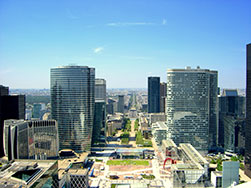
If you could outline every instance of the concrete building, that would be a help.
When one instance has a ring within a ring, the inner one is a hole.
[[[166,114],[164,113],[150,113],[149,115],[148,113],[149,125],[150,125],[157,122],[166,122]]]
[[[54,159],[58,157],[59,146],[58,145],[58,131],[57,122],[54,120],[43,121],[43,120],[36,121],[14,120],[5,120],[4,125],[4,147],[5,155],[8,156],[8,160],[19,159]]]
[[[58,123],[59,141],[59,149],[72,149],[77,152],[81,152],[85,151],[90,150],[92,135],[94,115],[94,108],[95,76],[95,69],[84,66],[61,66],[63,67],[51,68],[51,113],[52,119],[56,119]]]
[[[23,95],[9,95],[9,88],[4,86],[0,85],[0,138],[3,138],[4,130],[4,120],[11,119],[25,119],[25,96]],[[0,139],[0,157],[4,156],[3,139]]]
[[[171,139],[173,139],[176,144],[183,143],[191,143],[195,148],[204,152],[208,152],[209,149],[217,145],[218,113],[217,99],[218,89],[218,72],[200,68],[194,69],[188,67],[185,69],[173,69],[167,70],[167,99],[166,108],[167,122]]]
[[[246,59],[247,57],[246,64],[246,86],[246,121],[245,134],[246,132],[245,139],[245,174],[250,177],[251,177],[251,137],[251,43],[247,45],[246,50]]]
[[[58,182],[57,177],[58,165],[57,161],[53,160],[46,160],[40,161],[42,160],[33,161],[35,160],[15,160],[14,162],[7,164],[6,165],[0,172],[0,187],[11,188],[18,188],[43,187],[47,187],[58,188]]]
[[[100,100],[104,100],[106,103],[106,80],[104,79],[96,78],[95,81],[95,101],[96,99]]]
[[[190,144],[186,143],[181,143],[180,142],[179,147],[175,148],[175,147],[172,143],[171,145],[175,152],[172,154],[174,154],[171,159],[171,164],[169,163],[168,167],[171,168],[173,184],[173,187],[205,187],[206,180],[208,179],[208,172],[209,164],[205,158]]]
[[[160,77],[148,77],[148,113],[159,113],[160,111]]]
[[[164,122],[158,122],[154,123],[151,125],[152,129],[152,134],[157,144],[157,145],[161,145],[163,140],[166,140],[168,137],[168,128],[166,123]]]
[[[226,188],[234,186],[238,184],[239,184],[239,165],[240,167],[239,161],[224,161],[223,164],[223,171],[215,171],[211,172],[211,183],[212,183],[214,187],[221,187]]]

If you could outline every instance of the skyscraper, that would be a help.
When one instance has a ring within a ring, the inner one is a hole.
[[[246,76],[246,98],[246,119],[245,144],[245,174],[251,177],[251,137],[251,43],[247,45],[246,50],[246,71],[247,69]]]
[[[186,69],[171,69],[167,71],[167,101],[166,105],[167,124],[169,128],[169,135],[171,139],[173,139],[176,144],[183,143],[190,143],[199,150],[206,152],[212,147],[216,146],[218,121],[217,94],[218,89],[217,87],[218,75],[217,71],[212,71],[205,69],[200,69],[198,66],[196,70],[189,67]]]
[[[160,112],[165,112],[165,108],[166,104],[165,105],[166,101],[166,84],[167,83],[164,82],[160,83]]]
[[[84,66],[64,66],[60,67],[51,69],[51,93],[52,119],[56,119],[58,123],[59,141],[59,149],[72,149],[77,152],[82,152],[90,149],[91,144],[94,113],[94,103],[95,81],[95,69]]]
[[[104,100],[106,103],[106,81],[105,79],[101,79],[97,78],[96,80],[95,78],[95,99],[102,100]]]
[[[0,86],[0,157],[4,156],[3,140],[4,120],[11,119],[24,119],[25,117],[25,96],[23,95],[9,95],[9,89],[8,87]]]
[[[160,77],[148,77],[148,113],[159,113],[160,111]]]
[[[119,95],[118,98],[117,111],[117,112],[122,113],[124,113],[124,95]]]

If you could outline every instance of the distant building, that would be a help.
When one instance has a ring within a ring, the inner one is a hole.
[[[222,96],[219,97],[219,138],[218,142],[220,146],[224,147],[225,150],[230,150],[234,152],[239,152],[244,153],[244,148],[245,146],[243,142],[244,142],[245,132],[245,97],[243,96],[239,96],[237,90],[235,89],[224,89],[223,92]]]
[[[39,118],[39,120],[41,116],[42,104],[38,103],[34,103],[33,105],[32,114],[32,118]]]
[[[170,137],[176,144],[183,143],[190,143],[198,150],[204,152],[208,152],[209,149],[217,145],[218,112],[217,100],[218,88],[218,72],[200,68],[194,69],[188,67],[185,69],[173,69],[167,70],[167,101],[166,105],[167,124],[169,129]]]
[[[160,112],[161,112],[165,113],[165,109],[166,103],[165,105],[166,101],[166,93],[167,89],[166,84],[167,83],[163,82],[161,83],[160,84]]]
[[[157,122],[155,123],[154,123],[151,125],[152,129],[152,134],[157,144],[157,145],[161,145],[163,140],[166,140],[168,137],[168,128],[166,122]]]
[[[118,98],[117,111],[117,112],[122,113],[124,113],[124,95],[119,95]]]
[[[251,43],[247,45],[246,50],[247,58],[246,67],[247,72],[246,73],[246,113],[246,128],[245,134],[246,132],[245,139],[245,174],[251,178],[251,138]]]
[[[116,110],[115,109],[115,105],[116,101],[110,98],[108,100],[108,104],[106,106],[106,110],[107,114],[114,114]]]
[[[95,84],[95,69],[84,66],[64,66],[60,67],[51,69],[51,113],[52,119],[56,119],[58,123],[59,141],[59,145],[60,149],[71,149],[77,152],[81,152],[90,150],[91,144],[93,125],[94,114]]]
[[[95,108],[93,129],[92,140],[92,145],[95,144],[97,144],[101,142],[105,143],[106,129],[106,105],[105,101],[100,99],[101,100],[96,99],[95,102]]]
[[[166,122],[166,114],[164,113],[152,113],[148,114],[149,123],[150,125],[157,122]]]
[[[25,119],[25,96],[23,95],[9,95],[9,88],[4,86],[0,85],[0,138],[3,138],[4,128],[4,120],[11,119]],[[0,157],[4,156],[3,139],[0,139]]]
[[[4,120],[4,146],[5,154],[9,160],[16,159],[50,159],[57,158],[59,149],[58,146],[58,129],[56,120],[41,121],[43,120],[36,121],[14,120]]]
[[[104,79],[96,78],[95,81],[95,99],[102,100],[104,100],[106,103],[106,80]]]
[[[148,113],[159,113],[160,111],[160,77],[148,77]]]

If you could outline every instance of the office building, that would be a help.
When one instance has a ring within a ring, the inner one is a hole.
[[[9,89],[8,87],[0,86],[0,139],[0,157],[4,156],[3,139],[4,124],[4,120],[11,119],[25,119],[25,96],[23,95],[9,95]]]
[[[246,99],[246,115],[245,140],[245,174],[249,176],[251,178],[251,138],[251,43],[247,45],[246,50],[247,55],[246,64],[246,70],[247,68],[246,77]]]
[[[160,77],[148,77],[148,113],[159,113],[160,111]]]
[[[116,101],[112,99],[108,98],[108,104],[106,106],[106,110],[107,114],[114,114],[115,112],[115,107]]]
[[[43,121],[43,120],[34,121],[16,120],[4,120],[4,147],[5,155],[8,156],[8,160],[19,159],[53,159],[57,158],[58,154],[58,131],[57,122],[54,120]]]
[[[165,106],[166,100],[166,84],[167,83],[164,82],[160,83],[160,112],[165,112],[165,108],[166,104]]]
[[[224,147],[225,150],[230,150],[234,152],[238,152],[243,153],[244,151],[244,147],[245,127],[245,102],[246,98],[243,96],[238,95],[238,91],[235,89],[224,89],[222,94],[219,98],[219,136],[218,145]]]
[[[124,113],[124,95],[118,95],[117,111],[117,112],[122,113]]]
[[[168,130],[171,138],[176,144],[183,143],[189,143],[202,152],[206,152],[217,144],[218,113],[217,100],[218,89],[217,85],[218,79],[218,72],[200,68],[194,69],[188,67],[185,69],[173,69],[167,70],[167,97],[166,110]]]
[[[105,101],[100,99],[101,100],[95,99],[95,103],[94,118],[93,130],[92,139],[92,145],[102,143],[104,144],[105,143],[106,129],[106,105]]]
[[[104,100],[106,103],[106,81],[105,79],[101,79],[97,78],[96,80],[95,78],[95,101],[96,99],[100,100]]]
[[[60,67],[51,69],[51,106],[52,108],[51,113],[52,119],[54,119],[58,122],[59,142],[59,149],[71,149],[77,152],[81,152],[89,150],[91,145],[92,134],[94,114],[94,108],[95,76],[95,69],[84,66],[64,66]]]

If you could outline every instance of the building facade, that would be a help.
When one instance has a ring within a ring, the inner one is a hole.
[[[124,95],[118,95],[117,111],[117,112],[122,113],[124,113]]]
[[[246,64],[246,71],[247,69],[246,76],[246,115],[246,119],[245,138],[245,174],[251,177],[251,137],[251,43],[247,45],[246,50],[247,55]]]
[[[34,121],[16,120],[5,120],[4,125],[4,148],[5,154],[9,160],[18,159],[50,159],[57,158],[58,154],[58,131],[57,122],[54,120],[43,121],[43,120]]]
[[[94,121],[93,128],[92,141],[92,145],[101,143],[105,143],[106,129],[106,104],[104,100],[100,100],[96,99],[95,102],[95,106]]]
[[[197,149],[206,152],[212,147],[216,146],[217,142],[218,115],[217,100],[218,86],[217,88],[218,76],[217,71],[212,71],[205,69],[200,69],[198,66],[196,70],[189,67],[185,69],[171,69],[167,71],[167,99],[166,106],[167,126],[168,124],[170,138],[173,139],[176,144],[183,143],[190,143]]]
[[[58,124],[59,140],[59,149],[71,149],[77,152],[81,152],[89,150],[91,145],[92,134],[94,114],[94,109],[95,75],[95,69],[84,66],[64,66],[60,67],[51,69],[51,104],[52,110],[51,114],[53,119],[57,120]]]
[[[166,84],[167,83],[164,82],[160,83],[160,112],[163,112],[164,114],[165,110],[166,104],[165,105],[166,101],[166,91],[167,87],[166,89]]]
[[[148,77],[148,113],[159,113],[160,111],[160,77]]]
[[[11,119],[25,119],[25,96],[23,95],[9,95],[9,88],[4,86],[0,86],[0,138],[3,138],[4,130],[4,120]],[[4,156],[4,150],[3,143],[3,139],[0,139],[0,157]]]
[[[102,100],[104,100],[106,103],[106,81],[105,79],[101,79],[97,78],[96,80],[95,78],[95,99]]]

